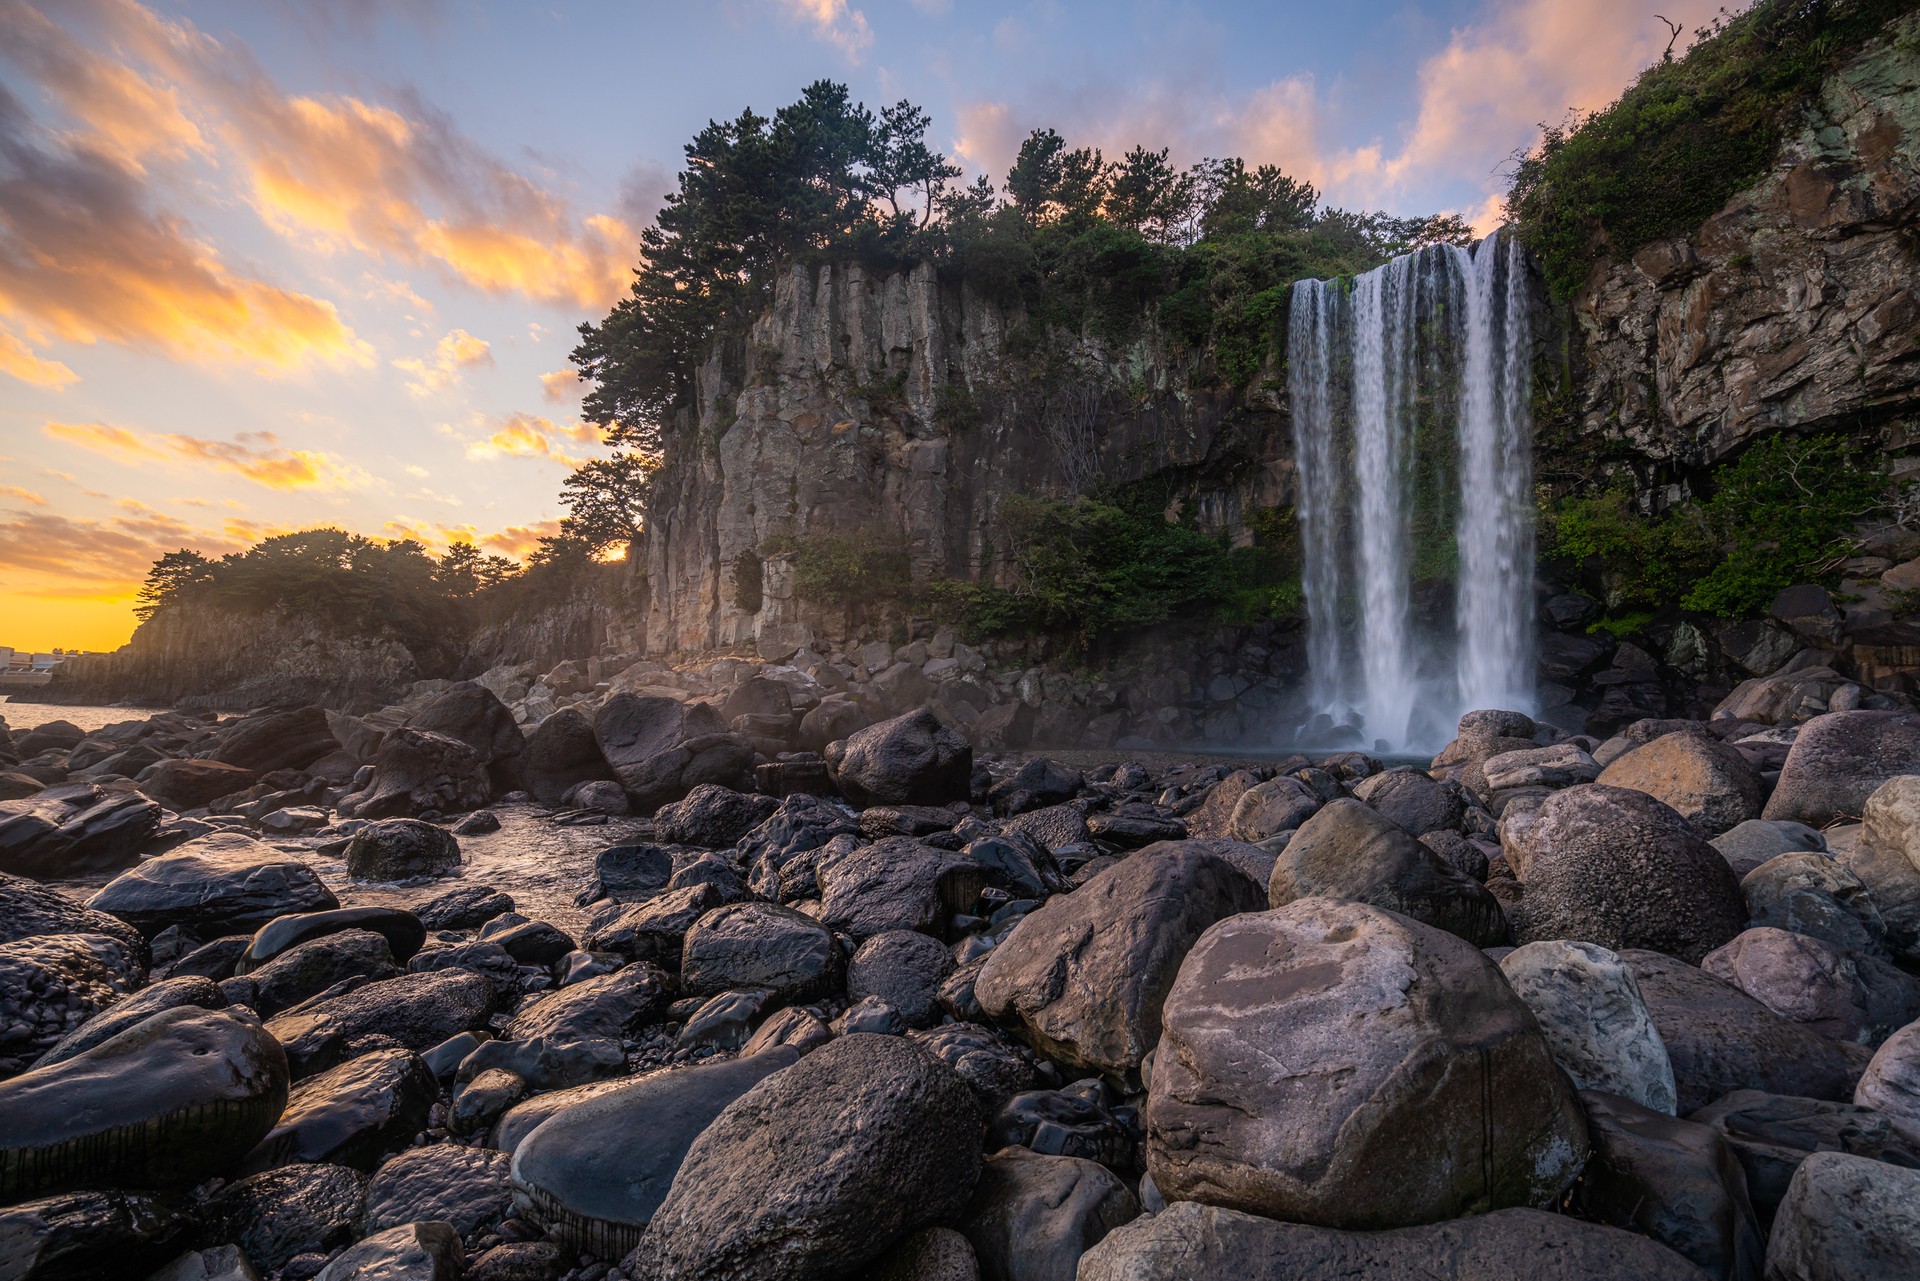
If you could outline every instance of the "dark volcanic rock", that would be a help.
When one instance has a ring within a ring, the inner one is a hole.
[[[1457,790],[1416,769],[1400,768],[1381,772],[1365,779],[1354,788],[1354,797],[1413,837],[1452,829],[1457,830],[1464,816],[1464,804]]]
[[[407,1145],[426,1124],[428,1112],[438,1094],[438,1081],[417,1054],[399,1048],[370,1052],[296,1084],[288,1097],[284,1111],[274,1126],[245,1157],[244,1166],[254,1172],[299,1162],[326,1162],[370,1172],[384,1154]]]
[[[670,1188],[690,1145],[725,1108],[762,1080],[798,1060],[791,1049],[776,1049],[754,1057],[652,1075],[615,1086],[560,1111],[539,1125],[514,1149],[512,1171],[515,1201],[526,1217],[568,1248],[613,1257],[633,1249]]]
[[[202,938],[249,932],[283,914],[334,909],[340,905],[311,868],[243,835],[221,833],[197,839],[171,853],[148,861],[114,879],[87,901],[87,906],[121,918],[148,937],[176,925]]]
[[[1146,1111],[1148,1167],[1156,1185],[1169,1199],[1196,1199],[1289,1220],[1360,1229],[1396,1227],[1514,1206],[1550,1206],[1577,1175],[1587,1147],[1584,1121],[1534,1017],[1483,952],[1449,933],[1368,905],[1322,898],[1221,921],[1194,943],[1166,1000]]]
[[[1044,756],[1030,759],[1016,772],[989,789],[988,797],[996,815],[1009,816],[1069,801],[1085,787],[1084,776],[1078,771],[1059,765]]]
[[[1567,939],[1595,943],[1610,949],[1647,948],[1695,962],[1737,935],[1746,924],[1746,908],[1738,881],[1725,859],[1671,808],[1640,792],[1594,784],[1572,787],[1554,794],[1513,838],[1507,857],[1520,871],[1526,886],[1521,941]]]
[[[463,812],[485,805],[492,796],[492,786],[484,758],[474,748],[457,739],[406,725],[385,737],[374,762],[374,773],[366,788],[342,799],[338,808],[343,815],[371,818],[418,815],[430,810],[445,813]]]
[[[218,1009],[227,1006],[227,999],[215,981],[201,976],[182,976],[155,983],[113,1004],[107,1009],[88,1019],[45,1053],[33,1066],[46,1067],[74,1057],[164,1010],[187,1007]]]
[[[870,937],[862,944],[848,963],[847,994],[854,1002],[870,996],[878,997],[898,1012],[910,1027],[927,1027],[939,1018],[937,999],[940,985],[955,966],[949,948],[927,935],[911,931],[890,931]]]
[[[462,861],[457,839],[445,829],[413,819],[392,819],[372,824],[355,833],[344,852],[349,875],[365,880],[392,881],[447,875],[457,871]]]
[[[9,943],[38,935],[59,934],[97,934],[118,939],[137,955],[146,946],[141,934],[119,918],[86,907],[61,892],[26,879],[0,873],[0,943]]]
[[[700,783],[740,784],[752,763],[753,752],[743,739],[729,733],[718,711],[708,704],[685,704],[671,698],[620,693],[608,699],[595,715],[594,730],[605,759],[639,811],[650,814],[661,805],[679,799]]]
[[[73,1058],[0,1084],[0,1201],[86,1186],[183,1187],[231,1170],[280,1114],[288,1096],[288,1067],[279,1047],[257,1024],[222,1011],[182,1008],[165,1011]]]
[[[1484,886],[1452,868],[1398,824],[1358,801],[1341,799],[1328,804],[1301,826],[1278,854],[1269,885],[1269,905],[1278,908],[1306,897],[1333,897],[1372,904],[1451,932],[1481,948],[1508,942],[1507,922],[1499,904]]]
[[[315,1281],[459,1281],[464,1271],[464,1253],[460,1237],[449,1223],[430,1221],[393,1227],[369,1236],[333,1259]]]
[[[142,1277],[178,1252],[192,1229],[192,1221],[174,1201],[133,1192],[76,1192],[29,1201],[0,1210],[0,1275],[21,1281],[94,1281],[109,1277]]]
[[[301,1163],[253,1174],[224,1187],[209,1200],[204,1211],[203,1240],[239,1245],[250,1262],[271,1272],[281,1269],[296,1256],[307,1252],[330,1253],[355,1241],[359,1237],[367,1180],[363,1174],[340,1165]]]
[[[1022,1147],[1007,1147],[988,1158],[961,1228],[988,1276],[1072,1281],[1082,1255],[1112,1230],[1138,1217],[1141,1208],[1133,1192],[1103,1165],[1073,1157],[1041,1155]]]
[[[659,839],[672,843],[717,848],[729,847],[770,817],[778,808],[778,801],[771,797],[743,793],[713,784],[703,784],[692,789],[684,799],[661,808],[654,818]]]
[[[1339,1278],[1343,1281],[1399,1281],[1429,1273],[1439,1263],[1449,1281],[1594,1281],[1599,1278],[1632,1278],[1636,1281],[1705,1281],[1705,1275],[1683,1256],[1633,1233],[1532,1210],[1512,1209],[1427,1226],[1376,1232],[1351,1232],[1275,1221],[1194,1202],[1181,1202],[1115,1230],[1083,1257],[1077,1281],[1185,1281],[1190,1278],[1231,1278],[1235,1281],[1295,1281],[1300,1278]]]
[[[268,1029],[284,1046],[296,1080],[351,1058],[355,1046],[379,1038],[421,1053],[460,1032],[484,1028],[496,1005],[496,986],[482,975],[451,968],[440,972],[414,973],[363,985],[345,994],[307,1003],[270,1021]]]
[[[234,970],[244,975],[291,949],[327,935],[352,930],[373,932],[385,938],[394,962],[403,964],[419,951],[425,940],[425,924],[413,912],[391,907],[363,906],[308,913],[292,914],[275,919],[254,934]]]
[[[642,903],[606,907],[593,917],[582,944],[590,951],[614,953],[630,961],[648,961],[673,971],[680,969],[683,939],[688,931],[706,914],[721,906],[720,894],[709,885],[699,884],[662,893]]]
[[[738,987],[763,987],[773,989],[785,999],[798,1001],[829,994],[839,987],[845,961],[831,932],[816,920],[791,909],[767,903],[751,902],[722,906],[704,915],[686,935],[681,960],[681,984],[690,996],[707,996]]]
[[[213,760],[264,774],[283,769],[303,769],[340,747],[329,726],[325,711],[315,705],[294,710],[250,717],[224,726],[208,756]]]
[[[818,859],[816,866],[821,901],[819,921],[860,941],[884,931],[903,929],[939,934],[950,916],[971,911],[987,879],[984,868],[962,855],[904,837],[894,837]]]
[[[1013,1096],[1032,1090],[1036,1082],[1036,1067],[1024,1048],[1015,1046],[994,1030],[977,1023],[955,1022],[909,1034],[911,1038],[931,1052],[972,1086],[984,1109],[991,1113]]]
[[[251,769],[218,761],[197,759],[169,759],[158,762],[141,776],[140,787],[145,794],[178,810],[197,809],[219,798],[243,791],[255,781],[257,774]]]
[[[423,927],[430,930],[456,930],[477,928],[496,917],[515,909],[511,897],[483,885],[462,885],[447,891],[418,908],[416,913]]]
[[[1757,1090],[1736,1090],[1696,1113],[1689,1120],[1712,1127],[1727,1139],[1745,1171],[1748,1193],[1763,1230],[1770,1224],[1798,1166],[1814,1151],[1837,1151],[1870,1158],[1909,1169],[1920,1169],[1920,1145],[1906,1140],[1881,1113],[1855,1104],[1772,1094]]]
[[[1160,1037],[1160,1007],[1189,948],[1206,928],[1225,916],[1259,910],[1266,900],[1260,888],[1228,860],[1188,842],[1153,846],[1100,873],[1069,894],[1054,897],[1022,919],[988,957],[974,987],[981,1007],[994,1017],[1018,1019],[1037,1048],[1056,1060],[1096,1071],[1122,1073],[1135,1068]]]
[[[137,792],[115,792],[84,782],[51,787],[23,800],[0,802],[0,872],[49,879],[106,871],[130,864],[161,823],[161,807]]]
[[[533,1000],[514,1016],[506,1032],[515,1041],[549,1040],[564,1042],[602,1038],[620,1041],[663,1013],[670,998],[669,980],[659,968],[642,962],[625,966],[611,973],[579,982]]]
[[[426,705],[409,723],[412,728],[432,732],[466,743],[476,751],[487,770],[494,791],[505,792],[522,786],[520,761],[526,741],[511,712],[491,690],[473,681],[456,682]]]
[[[0,1024],[0,1077],[24,1070],[73,1031],[128,992],[141,976],[136,953],[116,939],[98,935],[42,935],[0,945],[0,1002],[4,1002],[5,1022]]]
[[[379,1167],[367,1189],[365,1219],[367,1230],[377,1231],[407,1223],[437,1220],[450,1223],[464,1236],[506,1217],[512,1211],[512,1187],[509,1177],[510,1158],[508,1153],[441,1143],[404,1151]]]
[[[965,736],[944,726],[931,712],[924,708],[859,730],[843,740],[827,745],[825,756],[835,784],[855,806],[922,804],[936,804],[967,799],[970,792],[972,749]]]
[[[614,776],[601,751],[590,720],[576,708],[564,708],[540,722],[527,737],[521,757],[521,770],[526,789],[543,804],[558,805],[570,790],[582,782],[612,780]]]
[[[820,1281],[858,1271],[915,1229],[950,1218],[964,1206],[979,1172],[982,1118],[970,1087],[927,1052],[900,1038],[857,1035],[839,1039],[762,1082],[728,1107],[695,1140],[626,1269],[641,1281],[758,1281]]]
[[[252,993],[247,1003],[264,1017],[271,1017],[325,992],[347,979],[369,982],[394,978],[399,974],[384,936],[367,931],[351,930],[342,933],[327,934],[290,949],[237,981]]]

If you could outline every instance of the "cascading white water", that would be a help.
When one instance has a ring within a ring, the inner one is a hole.
[[[1416,750],[1444,743],[1461,711],[1482,707],[1533,708],[1530,335],[1524,253],[1513,238],[1494,235],[1469,250],[1439,245],[1400,257],[1349,282],[1303,280],[1293,289],[1289,357],[1309,638],[1308,739],[1353,741],[1384,751]],[[1454,579],[1452,626],[1419,617],[1414,580],[1445,573]]]

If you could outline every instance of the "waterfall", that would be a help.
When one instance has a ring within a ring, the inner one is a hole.
[[[1525,263],[1519,242],[1496,233],[1469,250],[1443,244],[1405,255],[1350,281],[1301,281],[1293,290],[1288,356],[1297,466],[1309,661],[1305,741],[1354,743],[1382,751],[1416,750],[1444,743],[1461,712],[1479,707],[1533,708],[1530,341]],[[1451,578],[1451,618],[1433,585]]]

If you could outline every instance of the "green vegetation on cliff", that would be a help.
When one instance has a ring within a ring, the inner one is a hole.
[[[1583,284],[1596,262],[1624,257],[1654,240],[1689,234],[1737,193],[1761,177],[1825,77],[1896,17],[1912,11],[1912,0],[1761,0],[1743,13],[1718,18],[1683,56],[1654,63],[1612,106],[1547,128],[1536,152],[1518,161],[1508,208],[1558,296],[1567,297]]]

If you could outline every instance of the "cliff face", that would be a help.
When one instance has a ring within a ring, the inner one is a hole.
[[[1008,356],[1009,336],[1023,331],[1023,315],[939,279],[931,265],[882,277],[855,266],[797,267],[779,282],[772,305],[742,341],[723,345],[698,374],[696,412],[670,425],[669,466],[658,479],[646,550],[648,651],[656,654],[761,641],[764,650],[795,634],[835,633],[845,618],[792,596],[785,565],[777,556],[764,566],[764,604],[752,612],[736,604],[733,580],[739,560],[811,535],[873,531],[904,545],[917,576],[994,577],[996,512],[1009,493],[1068,495],[1091,473],[1117,485],[1163,475],[1171,502],[1193,505],[1204,528],[1236,529],[1244,511],[1291,501],[1292,475],[1278,370],[1262,369],[1246,393],[1189,391],[1192,368],[1154,331],[1124,346],[1052,336],[1063,349],[1016,359]],[[1046,354],[1078,373],[1046,384],[1029,373]],[[1072,400],[1090,385],[1109,389],[1090,400]]]
[[[1920,88],[1920,14],[1904,19],[1829,80],[1767,175],[1688,237],[1652,244],[1600,272],[1572,305],[1581,368],[1575,390],[1582,437],[1628,448],[1644,462],[1644,475],[1718,461],[1757,435],[1776,430],[1881,430],[1890,447],[1904,447],[1920,410]]]

